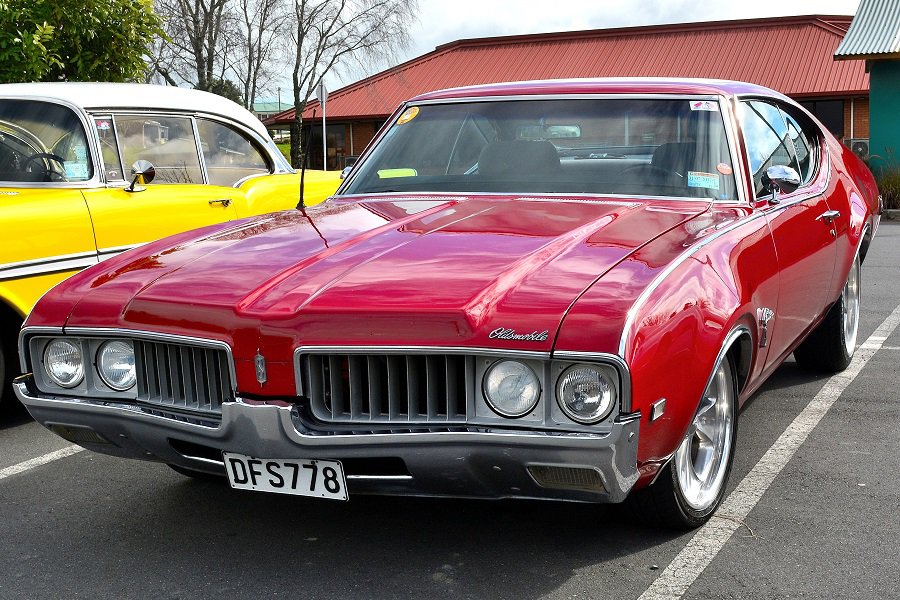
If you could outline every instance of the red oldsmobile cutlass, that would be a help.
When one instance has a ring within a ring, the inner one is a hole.
[[[724,81],[635,79],[526,82],[447,90],[418,96],[400,107],[330,201],[315,207],[207,227],[144,246],[85,270],[50,291],[33,310],[19,338],[24,376],[15,381],[16,392],[37,420],[72,442],[106,454],[160,461],[187,475],[225,474],[235,488],[344,499],[357,493],[556,499],[595,502],[633,499],[660,523],[689,528],[705,522],[721,502],[734,455],[739,407],[792,352],[801,365],[835,372],[847,366],[855,350],[860,304],[860,267],[880,219],[879,195],[869,170],[806,111],[777,92],[754,85]]]

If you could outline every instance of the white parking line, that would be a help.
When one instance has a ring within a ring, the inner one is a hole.
[[[682,597],[690,586],[705,569],[741,524],[791,458],[835,402],[880,348],[889,335],[900,325],[900,307],[899,305],[858,349],[849,367],[844,371],[831,377],[820,391],[794,420],[729,496],[708,523],[703,526],[638,600],[676,600]]]
[[[59,450],[42,455],[37,457],[0,470],[0,480],[27,471],[31,469],[75,454],[85,449],[76,445],[70,445]]]

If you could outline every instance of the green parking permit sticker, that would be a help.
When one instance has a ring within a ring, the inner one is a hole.
[[[417,176],[417,171],[412,168],[396,168],[392,169],[384,169],[377,172],[380,179],[398,178],[405,177],[413,177]]]
[[[702,188],[718,190],[720,186],[719,183],[719,175],[711,173],[688,171],[688,187]]]

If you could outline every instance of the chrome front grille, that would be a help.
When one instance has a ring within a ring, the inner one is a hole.
[[[301,366],[305,395],[309,398],[313,415],[321,421],[336,423],[418,423],[465,424],[467,414],[467,398],[474,387],[474,359],[463,355],[413,354],[306,354],[301,356]]]
[[[142,403],[151,404],[172,412],[211,413],[220,413],[223,402],[234,401],[234,394],[228,356],[224,349],[134,339],[135,359],[138,371],[137,382],[137,400]]]

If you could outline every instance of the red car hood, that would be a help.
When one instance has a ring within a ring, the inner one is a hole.
[[[334,202],[308,211],[278,213],[181,236],[131,252],[77,275],[47,302],[59,302],[63,296],[81,299],[69,312],[67,326],[116,327],[167,332],[223,339],[233,344],[236,358],[247,360],[263,345],[281,353],[299,345],[395,345],[500,347],[540,351],[551,351],[560,322],[573,302],[604,273],[642,245],[703,212],[709,205],[697,202],[653,202],[618,200],[434,196]]]

